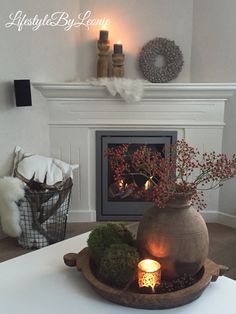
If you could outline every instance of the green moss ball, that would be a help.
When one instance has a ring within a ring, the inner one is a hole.
[[[101,259],[104,254],[105,250],[114,244],[120,244],[125,243],[132,246],[134,244],[134,240],[132,235],[130,231],[126,228],[124,224],[118,223],[105,223],[107,224],[103,224],[99,225],[91,232],[87,242],[89,250],[90,255],[94,261],[98,264],[99,264]]]
[[[100,262],[99,275],[102,279],[112,286],[119,288],[124,288],[128,283],[133,281],[135,277],[137,270],[137,266],[139,259],[139,254],[136,248],[130,246],[126,244],[118,244],[110,246],[106,251]]]

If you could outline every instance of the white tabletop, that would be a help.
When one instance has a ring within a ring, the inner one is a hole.
[[[0,314],[82,314],[91,313],[96,314],[141,313],[190,314],[236,314],[236,282],[226,277],[220,277],[215,283],[211,283],[209,287],[205,290],[200,298],[189,304],[174,309],[162,310],[146,310],[130,308],[111,303],[107,301],[95,293],[79,272],[74,268],[70,268],[64,265],[63,259],[63,255],[70,252],[78,252],[85,246],[89,233],[88,233],[66,240],[56,244],[36,251],[13,259],[0,264]]]

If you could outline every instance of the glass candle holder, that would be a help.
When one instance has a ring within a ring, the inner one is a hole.
[[[155,287],[156,285],[160,285],[161,281],[161,265],[157,261],[149,259],[144,259],[138,263],[138,284],[140,288],[145,287],[150,287],[152,288],[152,292],[155,293]]]

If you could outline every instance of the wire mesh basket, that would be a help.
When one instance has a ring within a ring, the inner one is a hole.
[[[26,248],[41,248],[65,239],[66,227],[69,206],[72,186],[72,180],[71,183],[64,186],[60,189],[56,188],[44,191],[36,191],[26,190],[25,195],[25,199],[21,201],[19,205],[20,215],[20,222],[22,233],[18,240],[19,244]]]

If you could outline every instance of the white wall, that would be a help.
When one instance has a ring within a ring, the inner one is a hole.
[[[11,12],[15,12],[21,10],[31,17],[37,14],[44,16],[47,13],[61,10],[65,10],[71,13],[78,11],[78,0],[68,0],[66,3],[62,0],[47,1],[45,7],[41,1],[33,0],[10,0],[6,1],[0,0],[0,36],[1,40],[0,59],[0,169],[0,176],[7,175],[11,172],[13,152],[15,145],[21,145],[25,150],[49,155],[49,135],[47,122],[48,118],[47,106],[43,98],[40,93],[32,89],[32,97],[33,107],[16,108],[13,102],[13,79],[19,79],[28,78],[34,81],[64,81],[74,78],[77,72],[76,39],[77,34],[56,28],[53,29],[48,27],[34,32],[27,28],[20,32],[15,29],[5,29],[5,23],[9,21],[8,17]]]
[[[183,52],[185,64],[181,72],[176,80],[178,82],[190,82],[190,64],[191,48],[192,26],[192,10],[193,0],[122,0],[118,1],[104,0],[80,0],[81,11],[91,10],[95,16],[100,17],[105,16],[110,18],[111,22],[108,27],[111,44],[111,51],[115,42],[121,40],[124,46],[125,60],[125,76],[133,79],[142,77],[137,66],[137,56],[143,45],[150,40],[157,37],[164,37],[175,41]],[[85,29],[81,29],[81,36],[80,55],[82,68],[79,73],[81,80],[96,76],[96,68],[97,56],[96,43],[99,33],[99,27],[94,27],[90,32]]]
[[[176,80],[178,82],[236,82],[236,43],[235,39],[236,27],[236,0],[122,0],[118,2],[113,0],[53,0],[49,1],[25,0],[0,0],[0,36],[1,40],[0,63],[0,176],[6,175],[11,172],[13,152],[15,145],[21,145],[25,150],[48,155],[50,151],[47,104],[38,91],[32,90],[33,107],[15,108],[13,101],[13,94],[12,83],[14,79],[28,78],[34,81],[70,81],[79,77],[83,80],[95,76],[97,55],[96,44],[100,27],[92,27],[89,31],[84,28],[67,32],[59,28],[44,27],[33,33],[29,28],[19,32],[13,29],[7,30],[4,26],[10,13],[15,11],[21,10],[30,16],[37,14],[42,16],[58,11],[66,11],[72,16],[90,9],[96,18],[107,16],[112,20],[109,29],[109,36],[112,44],[119,39],[123,42],[126,59],[125,71],[127,77],[134,78],[141,77],[137,67],[137,55],[143,45],[148,41],[156,37],[164,37],[175,40],[183,52],[185,63],[182,71]],[[224,134],[224,151],[228,153],[235,152],[236,142],[235,129],[236,113],[236,96],[227,107],[225,120],[227,124]],[[236,192],[236,183],[231,182],[226,184],[221,194],[221,210],[236,214]]]
[[[236,7],[236,0],[194,0],[193,36],[192,41],[192,65],[191,70],[192,78],[192,82],[236,82],[236,21],[235,17]],[[223,151],[230,155],[236,152],[236,94],[227,105],[226,108],[225,118],[226,126],[224,130],[223,143]],[[220,210],[231,214],[236,215],[236,179],[226,182],[220,193]]]
[[[56,11],[67,11],[73,18],[79,13],[90,9],[95,18],[106,16],[112,20],[109,27],[110,37],[112,43],[119,39],[123,41],[126,58],[126,76],[133,78],[141,76],[136,66],[138,52],[146,42],[158,36],[166,37],[176,41],[183,51],[185,63],[182,71],[176,81],[181,82],[190,81],[190,65],[192,22],[192,0],[128,0],[115,1],[105,0],[67,0],[40,1],[34,0],[0,0],[0,36],[1,40],[0,65],[0,143],[1,150],[0,159],[0,176],[9,174],[12,166],[12,155],[15,145],[20,145],[29,151],[45,154],[49,154],[49,139],[47,121],[47,106],[44,100],[37,91],[32,90],[33,107],[27,108],[15,108],[13,101],[13,80],[28,78],[34,81],[69,81],[79,77],[85,79],[95,76],[97,55],[96,44],[100,27],[93,27],[89,30],[82,28],[66,32],[58,27],[44,27],[34,32],[26,26],[20,33],[15,29],[5,29],[5,23],[9,21],[8,15],[19,10],[31,17],[37,14],[42,17]]]
[[[236,21],[235,17],[236,7],[236,0],[194,0],[193,32],[192,45],[192,60],[191,75],[192,82],[236,82],[236,76],[235,67],[236,63],[236,43],[235,39],[236,33]]]

